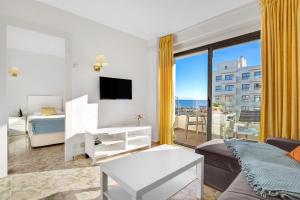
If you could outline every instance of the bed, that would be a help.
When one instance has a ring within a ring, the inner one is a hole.
[[[28,96],[28,106],[27,127],[27,131],[29,136],[30,142],[32,147],[38,147],[56,144],[64,143],[65,139],[65,131],[64,133],[65,125],[65,116],[63,112],[63,98],[60,96]],[[54,115],[45,116],[41,114],[41,107],[52,107],[56,109],[56,114]]]

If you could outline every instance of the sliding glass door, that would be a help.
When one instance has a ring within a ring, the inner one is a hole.
[[[175,68],[176,72],[175,83],[175,87],[176,94],[175,101],[176,107],[175,126],[175,143],[183,144],[194,147],[210,139],[223,138],[235,138],[253,140],[258,140],[260,123],[260,111],[262,79],[261,58],[260,32],[256,32],[244,35],[175,54],[176,63]],[[201,122],[199,116],[205,116]],[[204,125],[201,124],[205,121]]]
[[[207,111],[208,102],[207,104],[208,94],[208,51],[199,52],[199,53],[181,57],[177,57],[175,67],[175,106],[175,131],[174,143],[181,144],[186,146],[195,147],[202,143],[206,141],[207,137]]]
[[[212,83],[212,138],[238,138],[254,140],[258,140],[260,120],[260,107],[262,78],[260,52],[260,40],[256,40],[250,42],[219,49],[213,50]]]

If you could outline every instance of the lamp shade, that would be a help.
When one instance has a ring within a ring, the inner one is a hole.
[[[16,67],[11,67],[9,71],[10,75],[14,77],[17,77],[18,76],[20,72],[18,68]]]
[[[93,66],[95,71],[100,71],[102,67],[107,66],[109,65],[107,61],[107,59],[104,55],[100,54],[97,54],[96,58],[96,62]]]

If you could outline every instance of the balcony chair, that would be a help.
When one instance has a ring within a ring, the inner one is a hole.
[[[239,136],[245,136],[247,140],[248,138],[249,135],[253,136],[258,137],[259,133],[259,131],[255,128],[251,127],[251,125],[258,125],[260,121],[260,111],[256,111],[242,110],[240,114],[238,122],[235,123],[234,129],[235,135],[236,133],[236,138],[239,138]]]
[[[202,112],[199,110],[197,110],[197,111],[189,113],[188,111],[186,114],[186,140],[188,135],[189,126],[196,126],[196,134],[198,134],[199,130],[199,125],[201,125],[203,133],[206,134],[205,130],[204,132],[204,127],[208,126],[207,125],[207,114]]]

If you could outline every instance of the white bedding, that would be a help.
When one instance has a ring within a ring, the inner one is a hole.
[[[31,121],[33,119],[44,119],[51,118],[49,119],[53,118],[51,119],[56,118],[65,118],[65,115],[63,114],[56,115],[52,115],[46,116],[38,114],[34,114],[36,115],[29,115],[27,118],[28,121]]]

